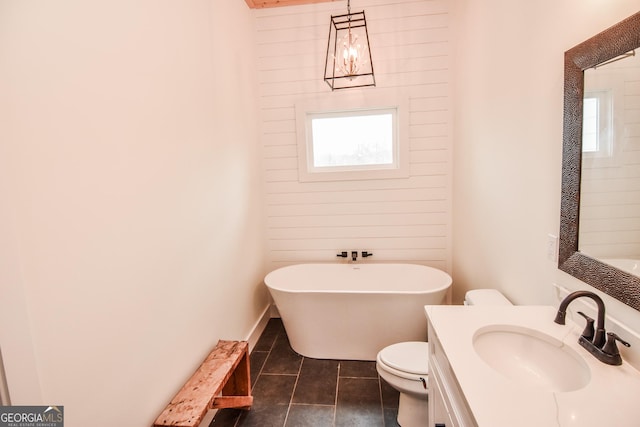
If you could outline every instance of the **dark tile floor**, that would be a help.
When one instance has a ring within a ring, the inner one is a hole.
[[[254,404],[250,411],[231,409],[219,410],[211,423],[210,427],[374,427],[397,427],[398,392],[378,376],[374,362],[357,361],[320,360],[300,356],[292,350],[280,319],[271,319],[250,356],[252,388]]]

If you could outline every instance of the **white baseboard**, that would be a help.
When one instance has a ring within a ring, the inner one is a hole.
[[[211,423],[217,412],[217,409],[212,409],[207,412],[205,416],[201,422],[198,426],[199,427],[208,427]]]
[[[270,307],[270,317],[273,318],[279,318],[281,317],[279,312],[275,304],[272,304]]]
[[[11,402],[10,397],[8,385],[6,378],[6,374],[4,368],[1,349],[0,350],[0,406],[10,406]]]
[[[249,344],[249,353],[252,351],[264,330],[268,322],[271,317],[271,304],[265,308],[263,312],[257,321],[254,325],[246,340]]]

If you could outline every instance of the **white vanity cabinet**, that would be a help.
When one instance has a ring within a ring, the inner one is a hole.
[[[638,399],[640,395],[640,372],[626,362],[618,366],[603,364],[577,343],[584,326],[568,321],[566,325],[558,325],[553,321],[558,309],[550,306],[453,306],[433,305],[424,307],[428,321],[429,361],[429,427],[540,427],[544,426],[573,427],[638,427],[640,414]],[[525,340],[494,342],[490,357],[510,355],[509,371],[500,370],[501,364],[491,365],[481,356],[475,343],[477,338],[488,331],[503,331],[523,335]],[[553,344],[542,351],[531,345],[531,339],[540,339]],[[569,352],[572,358],[568,364],[559,365],[563,359],[549,356],[561,352]],[[573,389],[562,389],[568,378]],[[526,353],[518,352],[521,347],[526,348]]]
[[[429,363],[429,398],[428,402],[429,408],[429,427],[477,427],[463,394],[450,367],[449,362],[443,350],[437,335],[429,321],[428,332],[430,346],[428,359]]]

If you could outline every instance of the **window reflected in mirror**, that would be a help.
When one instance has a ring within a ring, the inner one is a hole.
[[[584,71],[583,127],[582,132],[582,164],[579,239],[579,250],[585,254],[633,274],[639,274],[640,256],[640,56],[633,52],[621,56],[614,61]]]

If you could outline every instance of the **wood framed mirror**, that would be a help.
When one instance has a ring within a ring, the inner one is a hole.
[[[579,239],[582,177],[583,171],[583,132],[585,81],[585,71],[630,54],[640,47],[640,11],[619,23],[565,52],[564,81],[564,115],[562,177],[562,190],[558,268],[634,308],[640,311],[640,277],[606,262],[591,254],[587,255],[579,246]],[[637,178],[640,195],[640,174]],[[640,235],[640,222],[637,230]]]

